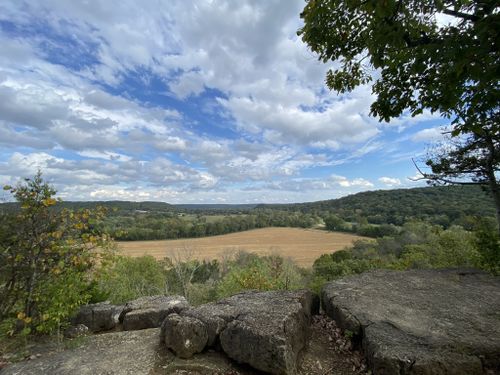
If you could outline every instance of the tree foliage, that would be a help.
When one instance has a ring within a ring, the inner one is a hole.
[[[362,84],[374,81],[372,85],[373,92],[377,97],[371,107],[372,114],[386,121],[399,116],[407,110],[413,115],[420,114],[425,108],[451,117],[460,131],[480,128],[484,123],[494,120],[498,125],[499,77],[500,58],[499,39],[500,21],[499,6],[496,0],[315,0],[309,0],[301,15],[305,25],[297,32],[323,62],[340,61],[340,67],[328,72],[326,82],[330,88],[339,92],[349,91]],[[448,23],[439,20],[444,14],[453,20]]]
[[[56,192],[38,173],[33,179],[27,179],[15,187],[7,186],[3,189],[10,191],[22,208],[14,214],[1,216],[0,267],[0,320],[16,317],[18,327],[22,327],[25,333],[29,333],[33,328],[41,332],[48,332],[58,328],[80,304],[86,303],[90,297],[89,282],[89,275],[97,261],[105,262],[105,258],[100,258],[96,249],[107,249],[109,238],[95,230],[95,224],[102,216],[102,212],[58,210],[53,209],[57,202],[54,196]]]
[[[377,96],[371,107],[371,114],[387,122],[409,111],[412,116],[420,114],[426,109],[451,119],[453,127],[450,134],[454,137],[464,135],[468,141],[461,146],[431,157],[427,163],[432,169],[432,173],[422,173],[423,177],[435,182],[455,183],[450,177],[473,177],[473,182],[486,183],[495,200],[498,222],[500,223],[500,189],[495,174],[498,170],[500,119],[500,4],[495,0],[309,0],[301,16],[304,20],[304,26],[297,32],[323,62],[335,61],[340,63],[340,67],[327,71],[326,83],[330,88],[342,93],[372,81],[372,91]]]
[[[478,226],[474,232],[467,231],[460,227],[454,226],[445,230],[438,226],[422,222],[411,222],[404,225],[398,234],[368,241],[357,241],[354,246],[345,250],[323,255],[314,262],[313,271],[312,287],[318,289],[327,281],[348,275],[360,273],[373,269],[380,268],[401,270],[410,269],[417,269],[471,267],[483,269],[496,274],[500,271],[500,265],[498,253],[498,235],[488,223]]]
[[[500,128],[492,126],[485,126],[480,130],[475,131],[466,135],[449,140],[446,144],[439,146],[431,152],[429,157],[426,162],[427,166],[431,168],[431,173],[421,172],[422,176],[432,183],[457,184],[476,184],[481,185],[491,193],[495,204],[498,227],[500,231],[500,189],[499,182],[496,176],[500,170]]]

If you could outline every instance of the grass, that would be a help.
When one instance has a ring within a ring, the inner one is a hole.
[[[300,266],[309,268],[320,255],[333,252],[352,245],[354,241],[367,238],[346,233],[330,232],[314,229],[286,228],[264,228],[224,235],[191,239],[117,242],[121,254],[134,257],[149,255],[159,259],[186,251],[192,253],[193,257],[202,260],[220,259],[229,253],[243,250],[261,255],[272,254],[278,254],[284,257],[289,257]]]

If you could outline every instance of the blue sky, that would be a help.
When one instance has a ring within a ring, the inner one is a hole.
[[[404,116],[389,123],[381,123],[369,116],[369,106],[373,99],[369,85],[340,96],[327,90],[324,83],[325,71],[334,65],[320,63],[295,34],[301,23],[299,15],[304,4],[303,0],[235,1],[80,1],[50,0],[25,2],[5,0],[0,5],[0,184],[12,184],[41,170],[65,200],[155,200],[176,203],[219,203],[298,202],[335,198],[360,191],[422,185],[409,179],[417,174],[411,159],[424,157],[427,145],[441,138],[439,126],[446,124],[440,119],[427,113],[415,118]]]

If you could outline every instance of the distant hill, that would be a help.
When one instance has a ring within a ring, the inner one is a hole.
[[[258,204],[177,204],[172,206],[177,210],[182,211],[186,211],[190,212],[197,211],[203,212],[210,211],[217,211],[222,212],[226,211],[230,212],[239,211],[246,211],[255,208]]]
[[[406,189],[383,190],[362,192],[337,199],[305,203],[277,205],[260,205],[256,208],[261,208],[309,212],[319,212],[330,211],[335,213],[347,220],[355,221],[358,216],[366,217],[370,223],[387,223],[400,224],[411,218],[422,219],[433,218],[438,224],[440,220],[446,225],[464,216],[474,215],[479,216],[495,216],[494,203],[490,195],[477,186],[464,185],[466,186],[451,186],[429,187]]]
[[[495,216],[493,200],[488,194],[476,186],[446,186],[442,187],[429,187],[406,189],[383,190],[363,192],[336,199],[305,203],[285,204],[184,204],[174,205],[162,202],[96,201],[84,201],[80,202],[66,201],[57,206],[74,209],[83,208],[93,208],[99,205],[110,209],[117,214],[131,214],[135,212],[162,213],[182,212],[186,213],[227,214],[242,213],[261,210],[299,211],[305,213],[312,213],[322,216],[328,213],[334,213],[348,221],[356,221],[363,217],[373,224],[391,223],[399,225],[412,218],[426,220],[447,226],[466,216]],[[16,209],[16,203],[2,203],[0,207],[0,211],[10,211]]]
[[[149,212],[171,212],[175,210],[173,205],[163,202],[158,202],[146,201],[142,202],[120,201],[63,201],[56,205],[57,208],[78,209],[94,209],[99,206],[107,208],[111,211],[124,212],[142,211]],[[0,211],[12,211],[17,209],[18,205],[17,203],[9,202],[7,203],[0,204]]]

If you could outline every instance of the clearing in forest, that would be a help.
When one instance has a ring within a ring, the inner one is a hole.
[[[226,257],[231,253],[241,250],[256,253],[260,255],[278,254],[284,257],[289,257],[299,265],[303,267],[310,267],[320,255],[340,250],[350,245],[355,241],[367,238],[345,233],[324,231],[315,229],[283,228],[272,227],[216,236],[188,239],[144,241],[122,241],[117,243],[121,254],[134,257],[146,255],[150,255],[158,259],[170,257],[182,258],[189,254],[191,258],[211,260]]]

